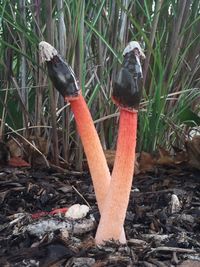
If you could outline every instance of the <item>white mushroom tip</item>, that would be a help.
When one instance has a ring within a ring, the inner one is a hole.
[[[51,45],[47,42],[43,41],[42,40],[39,44],[39,48],[41,59],[42,62],[49,61],[55,56],[58,54],[57,50]]]
[[[126,47],[123,52],[123,56],[124,56],[128,53],[135,49],[136,48],[139,50],[140,54],[140,55],[144,60],[145,56],[145,55],[140,45],[137,41],[131,41],[131,43],[130,41]]]

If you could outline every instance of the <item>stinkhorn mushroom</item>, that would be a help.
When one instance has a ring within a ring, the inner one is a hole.
[[[103,205],[110,183],[111,178],[110,173],[101,144],[92,119],[91,115],[89,111],[86,103],[83,97],[79,86],[76,80],[75,75],[71,67],[65,62],[63,60],[55,48],[46,42],[42,41],[39,45],[40,54],[42,59],[42,61],[46,61],[49,75],[56,89],[61,93],[65,100],[65,101],[70,103],[76,122],[79,134],[84,148],[93,182],[94,189],[100,213],[102,213],[102,209]],[[121,233],[120,242],[125,243],[126,241],[125,235],[123,229],[121,229]]]
[[[139,44],[133,41],[126,47],[123,54],[124,58],[123,64],[118,76],[118,78],[113,87],[113,94],[112,96],[114,103],[118,105],[120,109],[119,131],[118,135],[116,155],[110,186],[104,203],[100,221],[95,238],[97,244],[101,244],[105,241],[111,239],[120,241],[121,230],[123,226],[128,205],[134,170],[135,153],[137,129],[137,116],[140,98],[141,96],[141,85],[139,85],[142,78],[142,70],[140,62],[140,57],[145,57]]]

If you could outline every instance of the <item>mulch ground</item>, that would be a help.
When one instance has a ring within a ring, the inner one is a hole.
[[[200,266],[200,172],[190,168],[186,165],[161,168],[156,168],[155,172],[140,174],[135,176],[125,223],[125,230],[127,237],[127,245],[120,245],[110,241],[104,246],[95,246],[93,238],[95,234],[99,219],[99,214],[91,181],[91,176],[87,173],[82,174],[73,172],[59,173],[52,169],[42,170],[7,168],[0,168],[0,266],[40,266],[44,267],[53,266],[75,267],[88,266],[96,267],[105,266],[114,266],[169,267],[178,266],[183,267]],[[55,214],[50,211],[60,208],[67,208],[77,203],[89,205],[90,211],[84,219],[72,220],[65,218],[64,213]]]

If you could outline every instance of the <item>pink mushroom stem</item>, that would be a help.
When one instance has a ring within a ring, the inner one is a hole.
[[[110,173],[102,147],[97,133],[90,113],[84,98],[83,97],[80,89],[76,80],[74,72],[68,64],[64,62],[54,47],[47,43],[42,41],[39,46],[42,60],[47,62],[48,70],[49,75],[55,87],[63,96],[66,102],[70,103],[72,111],[74,115],[78,130],[84,149],[87,159],[93,183],[95,193],[100,213],[102,213],[104,203],[105,199],[110,183],[111,178]],[[126,243],[125,233],[122,227],[120,235],[120,243]]]
[[[138,108],[141,95],[141,87],[138,85],[142,77],[142,69],[140,63],[140,57],[144,57],[142,50],[137,42],[131,42],[125,49],[123,54],[124,56],[124,60],[123,65],[119,73],[117,80],[114,84],[113,93],[113,99],[120,109],[120,115],[119,130],[117,144],[116,156],[110,186],[104,203],[100,221],[95,238],[97,244],[101,244],[105,241],[112,239],[120,241],[121,230],[123,227],[129,200],[133,177],[134,169],[135,155],[137,128],[137,115],[138,113],[136,109]]]
[[[119,131],[118,138],[116,155],[114,167],[112,174],[112,178],[111,182],[106,199],[104,204],[100,222],[98,228],[96,235],[96,243],[100,244],[104,241],[111,239],[118,240],[120,241],[120,235],[124,222],[127,208],[129,200],[129,196],[131,188],[133,178],[135,155],[136,140],[137,128],[137,111],[129,111],[121,108],[120,113]]]

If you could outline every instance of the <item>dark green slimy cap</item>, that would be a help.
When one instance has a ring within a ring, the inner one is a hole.
[[[140,57],[144,57],[144,55],[138,43],[136,42],[132,42],[126,47],[123,54],[124,56],[124,60],[122,66],[120,70],[117,78],[113,85],[113,92],[112,97],[115,103],[121,107],[123,107],[131,110],[132,109],[138,109],[140,101],[142,94],[142,70],[140,62]],[[132,43],[134,43],[132,47],[130,44]],[[137,44],[135,47],[135,43]]]
[[[72,69],[61,57],[58,53],[55,48],[46,42],[42,41],[39,45],[40,52],[42,60],[46,62],[47,63],[48,73],[51,80],[55,88],[59,91],[62,96],[66,98],[68,97],[72,98],[78,96],[80,91],[80,89],[74,73]]]

